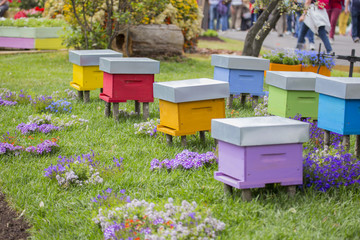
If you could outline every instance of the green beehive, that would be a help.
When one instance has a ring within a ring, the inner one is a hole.
[[[315,92],[315,83],[317,74],[309,72],[290,72],[272,71],[268,71],[266,77],[266,82],[269,86],[268,112],[273,115],[284,117],[294,117],[297,115],[308,118],[317,119],[318,113],[319,94]]]

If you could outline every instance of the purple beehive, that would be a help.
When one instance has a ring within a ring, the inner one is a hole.
[[[219,160],[219,171],[215,172],[214,177],[225,184],[239,189],[260,188],[270,183],[280,183],[285,186],[302,184],[302,164],[303,160],[302,155],[302,143],[308,141],[309,137],[309,124],[299,121],[275,116],[273,117],[235,118],[225,119],[212,119],[212,137],[218,140]]]

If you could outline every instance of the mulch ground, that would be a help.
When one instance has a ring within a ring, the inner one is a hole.
[[[29,224],[27,223],[23,217],[24,216],[19,216],[14,210],[10,208],[5,200],[5,196],[0,191],[0,239],[3,240],[14,240],[27,239],[30,235],[26,230],[30,228]]]

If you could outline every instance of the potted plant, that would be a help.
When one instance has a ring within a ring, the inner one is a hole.
[[[59,49],[64,48],[61,43],[60,35],[64,26],[66,26],[65,21],[61,20],[52,19],[32,18],[22,18],[18,19],[6,19],[0,22],[0,47],[12,48],[29,49]]]
[[[317,73],[319,65],[320,65],[320,69],[319,74],[326,76],[331,76],[331,70],[335,65],[334,59],[331,57],[325,57],[320,54],[320,59],[318,52],[314,51],[297,50],[298,59],[300,60],[302,64],[301,71],[306,72],[312,72]]]
[[[270,60],[270,65],[269,70],[272,71],[296,71],[300,72],[301,70],[301,63],[298,59],[298,57],[295,53],[295,52],[291,50],[281,49],[276,49],[278,50],[273,50],[268,54],[266,54],[262,57]]]

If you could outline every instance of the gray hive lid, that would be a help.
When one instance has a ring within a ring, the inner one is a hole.
[[[266,83],[273,86],[283,89],[287,90],[310,91],[314,91],[315,89],[315,84],[317,75],[316,73],[308,72],[301,72],[281,71],[267,71],[266,74]]]
[[[98,66],[100,57],[122,57],[123,55],[124,54],[108,49],[104,49],[106,50],[73,50],[69,51],[69,61],[74,64],[81,66]]]
[[[271,61],[267,59],[263,59],[249,56],[226,55],[218,54],[213,54],[212,57],[211,61],[211,65],[218,67],[220,67],[230,69],[251,70],[255,70],[260,71],[269,70],[270,62]]]
[[[340,77],[328,77],[320,75],[318,75],[316,81],[315,91],[320,93],[323,94],[339,98],[346,99],[360,99],[360,78]]]
[[[213,138],[239,146],[256,146],[267,145],[288,144],[308,142],[309,138],[309,124],[307,123],[291,119],[274,116],[269,117],[261,117],[239,118],[216,119],[212,119],[211,134]]]
[[[229,96],[229,86],[228,82],[214,80],[212,79],[203,78],[199,79],[193,79],[187,80],[175,81],[156,83],[153,84],[154,97],[167,101],[175,103],[188,102],[206,100],[214,99],[225,98]]]
[[[100,61],[100,70],[112,74],[156,74],[160,72],[160,62],[149,58],[135,58],[128,57],[130,58],[101,58]]]

